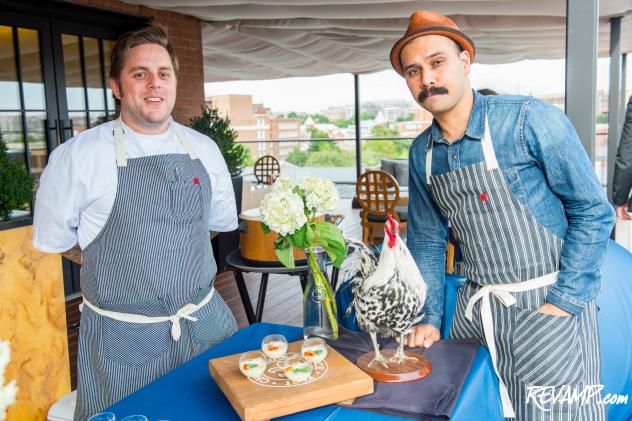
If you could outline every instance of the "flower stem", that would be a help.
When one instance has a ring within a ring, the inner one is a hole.
[[[328,282],[318,265],[315,258],[313,247],[309,244],[308,248],[309,256],[309,264],[311,268],[316,288],[325,290],[326,294],[324,298],[323,303],[327,312],[334,336],[338,336],[338,326],[336,312],[336,307],[332,291],[328,284]]]

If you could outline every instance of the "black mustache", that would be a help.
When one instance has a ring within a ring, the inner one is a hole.
[[[442,87],[438,87],[432,86],[422,90],[419,94],[418,97],[419,102],[424,102],[428,97],[431,93],[434,94],[448,94],[449,92],[446,88]]]

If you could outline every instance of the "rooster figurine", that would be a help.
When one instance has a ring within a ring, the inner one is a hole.
[[[353,307],[356,312],[356,320],[361,330],[370,333],[375,353],[374,357],[369,366],[378,363],[388,368],[387,360],[380,352],[376,335],[389,337],[399,335],[399,346],[394,356],[388,360],[397,364],[412,358],[404,354],[404,340],[411,327],[421,319],[420,313],[426,298],[427,287],[418,268],[407,247],[399,236],[399,223],[388,214],[384,229],[385,235],[379,261],[367,246],[359,241],[349,240],[350,246],[354,250],[350,257],[352,261],[343,278],[350,283],[353,298],[346,313],[349,313]]]

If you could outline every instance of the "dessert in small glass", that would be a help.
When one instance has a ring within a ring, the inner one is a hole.
[[[284,373],[288,380],[289,380],[293,383],[301,383],[307,381],[310,377],[313,370],[312,366],[305,358],[299,357],[290,357],[285,360],[284,369]]]
[[[272,334],[274,335],[269,335],[264,338],[261,346],[263,351],[268,358],[275,360],[283,357],[287,351],[288,345],[286,338],[284,336],[277,334]]]
[[[326,358],[327,354],[327,346],[324,340],[320,338],[311,338],[304,341],[301,346],[301,353],[303,357],[309,362],[313,364],[317,364],[321,362]]]
[[[260,351],[250,351],[252,352],[247,352],[241,355],[239,362],[239,368],[242,373],[247,377],[261,377],[266,369],[266,360],[264,354]]]

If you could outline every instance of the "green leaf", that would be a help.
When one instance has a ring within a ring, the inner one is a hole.
[[[295,268],[295,265],[293,253],[293,249],[292,245],[287,237],[279,237],[275,241],[275,253],[283,265],[289,268]]]
[[[347,253],[347,246],[343,236],[339,229],[334,225],[328,222],[318,221],[315,224],[315,228],[317,233],[316,240],[326,251],[333,264],[338,268],[340,268],[346,257]]]
[[[263,222],[260,222],[262,230],[263,230],[264,234],[267,234],[271,232],[271,230],[268,225]]]
[[[301,228],[290,235],[288,235],[289,240],[292,246],[303,249],[308,245],[306,242],[306,238],[307,224],[304,224]]]

